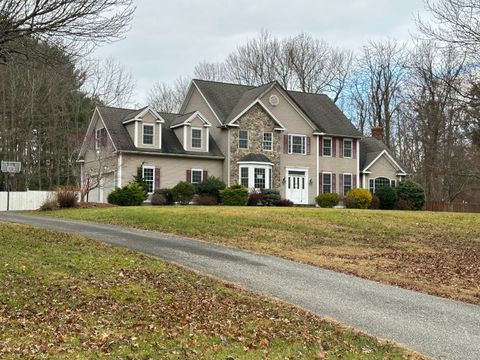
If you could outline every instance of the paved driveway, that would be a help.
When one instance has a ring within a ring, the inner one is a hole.
[[[248,289],[274,296],[307,309],[321,316],[331,317],[343,323],[365,331],[371,335],[391,340],[428,355],[446,359],[480,359],[480,307],[411,291],[327,270],[270,256],[266,256],[223,246],[206,243],[185,238],[112,226],[65,220],[34,217],[11,213],[0,212],[0,220],[23,223],[80,235],[115,245],[137,250],[241,285]]]

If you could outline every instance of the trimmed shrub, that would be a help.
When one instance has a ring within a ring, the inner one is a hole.
[[[60,186],[55,189],[55,195],[57,204],[61,208],[73,208],[77,206],[78,200],[78,188],[73,186]]]
[[[44,211],[50,211],[59,209],[58,203],[56,197],[57,196],[49,196],[44,202],[39,209],[39,210]]]
[[[189,204],[192,199],[195,192],[193,185],[191,183],[183,181],[181,181],[173,188],[172,189],[172,193],[174,201],[179,203],[183,205]]]
[[[340,200],[340,198],[339,194],[335,193],[324,193],[319,195],[315,198],[316,202],[320,207],[325,208],[332,208],[338,204]]]
[[[281,199],[276,205],[276,206],[283,207],[291,207],[295,204],[293,202],[287,199]]]
[[[263,193],[254,191],[255,192],[250,193],[248,198],[247,205],[250,206],[257,206],[262,204],[263,197]]]
[[[134,177],[134,181],[133,182],[139,185],[139,186],[143,191],[144,195],[144,199],[145,201],[148,197],[148,184],[144,181],[143,176],[143,164],[144,164],[143,162],[141,166],[137,168],[137,173]]]
[[[279,190],[273,189],[263,189],[262,188],[261,193],[263,195],[262,204],[266,206],[273,206],[277,204],[281,199],[281,198]]]
[[[239,184],[235,184],[220,191],[221,200],[224,205],[237,206],[245,206],[247,203],[249,194],[247,188]]]
[[[368,209],[370,206],[372,199],[372,194],[366,189],[357,188],[352,190],[348,192],[345,201],[345,205],[347,208]]]
[[[398,199],[408,200],[412,204],[412,209],[417,210],[421,210],[425,203],[425,191],[421,185],[411,180],[406,180],[398,183],[396,188],[396,192]]]
[[[394,206],[397,199],[397,195],[395,189],[390,186],[384,186],[377,188],[375,191],[375,195],[379,198],[380,202],[380,209],[387,210],[392,210]]]
[[[398,199],[395,204],[394,207],[395,210],[413,210],[413,206],[409,200],[403,199]]]
[[[161,189],[155,190],[154,194],[156,194],[163,195],[166,201],[165,205],[171,205],[174,203],[173,192],[172,194],[172,189],[166,188]]]
[[[374,195],[372,195],[372,200],[370,205],[370,209],[379,209],[380,207],[380,200],[378,196]]]
[[[144,190],[141,186],[136,183],[132,183],[121,188],[117,188],[112,192],[108,196],[107,201],[112,204],[123,206],[137,206],[142,204],[145,199]]]
[[[226,184],[220,179],[216,177],[209,177],[197,185],[196,186],[196,193],[200,195],[206,194],[214,196],[217,200],[217,202],[220,197],[220,191],[226,188]]]
[[[196,195],[193,199],[195,204],[198,205],[218,205],[218,201],[217,197],[210,194],[201,194],[200,195]]]
[[[151,200],[151,204],[156,206],[160,205],[167,205],[167,200],[165,196],[165,195],[154,192],[156,193],[152,194]]]

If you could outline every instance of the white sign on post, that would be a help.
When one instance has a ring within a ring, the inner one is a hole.
[[[21,164],[20,162],[12,161],[1,161],[1,171],[4,173],[8,173],[12,174],[19,173],[21,170]]]

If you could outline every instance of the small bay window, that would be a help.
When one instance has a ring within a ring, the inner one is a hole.
[[[239,183],[244,186],[250,189],[270,189],[272,186],[272,166],[265,164],[265,165],[256,163],[258,164],[239,164]]]

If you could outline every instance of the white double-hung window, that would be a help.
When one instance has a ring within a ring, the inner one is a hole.
[[[203,169],[192,169],[191,172],[191,183],[194,184],[198,184],[202,182],[203,180]]]
[[[332,173],[324,172],[322,176],[323,184],[323,193],[331,193],[332,191]]]
[[[154,125],[143,124],[143,144],[146,145],[152,145],[154,141]]]
[[[192,128],[191,131],[191,147],[194,148],[201,148],[202,146],[202,129],[200,128]]]
[[[154,189],[154,167],[148,166],[143,166],[143,181],[147,184],[148,188],[148,193],[153,193]]]
[[[304,135],[289,135],[288,140],[288,153],[291,154],[297,154],[306,155],[306,136]]]
[[[348,173],[344,173],[343,176],[343,193],[345,196],[348,192],[352,190],[352,174]]]
[[[241,149],[248,149],[249,147],[249,135],[248,130],[239,130],[239,140],[238,147]]]
[[[271,132],[264,132],[263,135],[262,149],[268,151],[272,151],[273,149],[273,133]]]
[[[270,189],[272,186],[272,165],[248,164],[242,165],[239,166],[239,183],[244,186],[250,189]]]
[[[343,142],[343,157],[346,158],[352,158],[352,139],[344,139]]]

